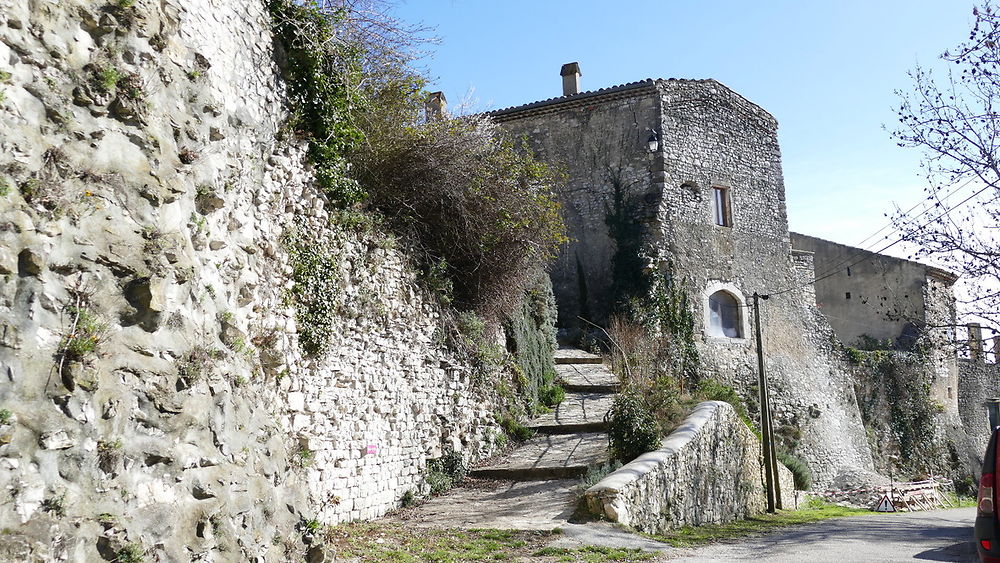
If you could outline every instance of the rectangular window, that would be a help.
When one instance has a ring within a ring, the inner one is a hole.
[[[732,223],[729,194],[729,189],[722,187],[713,187],[713,204],[715,225],[731,227]]]

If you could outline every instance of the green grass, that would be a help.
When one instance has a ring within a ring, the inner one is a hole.
[[[357,522],[328,527],[324,539],[340,558],[358,557],[361,561],[390,562],[412,562],[425,561],[448,562],[481,561],[581,561],[596,562],[645,560],[653,556],[637,550],[604,548],[591,546],[576,548],[554,548],[546,546],[559,532],[480,529],[468,530],[415,528],[400,524],[372,522]]]
[[[616,561],[638,561],[652,559],[654,554],[631,548],[615,548],[599,546],[586,546],[581,548],[566,548],[546,547],[534,553],[535,556],[557,556],[556,561],[579,562],[577,561],[593,562]]]
[[[820,501],[810,501],[804,508],[794,511],[779,511],[775,514],[764,514],[727,524],[680,528],[661,535],[646,535],[651,538],[676,547],[691,547],[763,534],[794,526],[833,518],[853,516],[871,515],[875,513],[865,509],[850,508],[824,503]]]
[[[977,501],[975,497],[963,496],[948,492],[950,493],[944,493],[945,497],[945,503],[950,507],[956,507],[960,508],[975,507],[977,506]]]

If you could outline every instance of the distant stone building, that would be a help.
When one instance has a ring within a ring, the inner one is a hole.
[[[815,272],[815,289],[817,306],[828,320],[839,340],[849,346],[911,350],[920,345],[928,355],[928,365],[933,372],[931,383],[931,397],[952,412],[958,412],[959,371],[954,343],[956,339],[956,304],[952,288],[958,276],[950,272],[913,261],[889,256],[796,233],[791,233],[792,248],[798,251],[812,253]]]
[[[817,278],[815,285],[817,304],[829,321],[840,341],[848,345],[858,345],[860,340],[872,340],[901,349],[910,349],[929,326],[947,329],[949,340],[954,340],[955,300],[952,288],[958,276],[944,270],[912,261],[880,254],[797,233],[791,233],[791,242],[794,249],[812,252]]]

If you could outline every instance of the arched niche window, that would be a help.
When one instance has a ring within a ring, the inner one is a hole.
[[[742,310],[740,301],[732,294],[727,291],[719,290],[711,294],[708,299],[709,310],[708,332],[710,336],[733,338],[743,338],[742,317]]]

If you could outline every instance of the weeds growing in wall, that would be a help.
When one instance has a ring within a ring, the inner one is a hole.
[[[324,10],[314,2],[297,2],[293,0],[269,0],[268,6],[272,19],[272,29],[281,55],[291,111],[290,128],[309,139],[309,157],[315,168],[317,182],[331,200],[344,207],[364,200],[364,192],[358,184],[347,176],[347,152],[361,141],[363,135],[350,120],[351,107],[360,102],[349,82],[360,80],[360,46],[343,43],[337,35],[337,26],[346,16],[344,10]]]
[[[869,351],[850,349],[844,354],[854,366],[855,383],[854,390],[878,470],[887,472],[891,463],[895,474],[916,478],[932,473],[943,473],[946,469],[946,455],[936,432],[938,415],[944,411],[943,406],[931,397],[931,382],[935,375],[924,357],[916,353],[881,350]],[[889,456],[898,456],[898,462],[890,460]]]
[[[328,349],[334,336],[333,328],[341,312],[338,306],[341,293],[339,267],[340,260],[329,241],[319,237],[302,225],[296,225],[286,231],[281,242],[288,252],[294,285],[288,294],[295,304],[297,325],[300,345],[308,354],[318,354]]]

